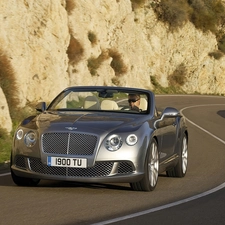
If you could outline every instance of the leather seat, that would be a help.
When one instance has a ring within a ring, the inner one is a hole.
[[[116,102],[115,101],[106,99],[107,100],[103,100],[101,103],[101,109],[104,110],[118,110],[118,106]]]

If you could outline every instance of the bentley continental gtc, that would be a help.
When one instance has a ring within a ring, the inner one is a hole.
[[[178,110],[172,107],[166,107],[161,112],[157,110],[154,93],[148,90],[135,88],[98,86],[79,86],[66,88],[47,106],[46,102],[41,102],[36,106],[37,114],[24,119],[15,132],[11,156],[11,173],[14,183],[20,186],[32,186],[37,185],[41,179],[50,180],[96,183],[129,183],[132,189],[136,191],[152,191],[156,187],[159,174],[164,172],[170,177],[184,177],[187,171],[188,153],[188,132],[185,119]]]

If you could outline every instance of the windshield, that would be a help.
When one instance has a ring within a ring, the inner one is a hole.
[[[80,89],[78,93],[75,89],[70,90],[70,89],[63,92],[52,102],[48,108],[48,110],[69,111],[75,111],[79,110],[88,111],[112,111],[119,112],[142,113],[147,113],[148,107],[148,97],[146,93],[138,92],[126,92],[115,90],[105,90],[97,91],[99,90],[91,91],[81,91]]]

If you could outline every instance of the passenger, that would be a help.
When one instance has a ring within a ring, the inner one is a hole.
[[[129,94],[128,97],[128,102],[130,107],[130,111],[131,110],[139,112],[141,110],[139,109],[140,103],[140,95],[138,94]]]

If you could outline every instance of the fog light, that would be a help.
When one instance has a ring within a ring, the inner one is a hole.
[[[23,131],[24,130],[20,129],[16,132],[16,137],[19,141],[20,140],[23,138]]]
[[[130,134],[126,139],[126,143],[131,146],[135,145],[137,143],[138,139],[136,135],[134,134]]]

